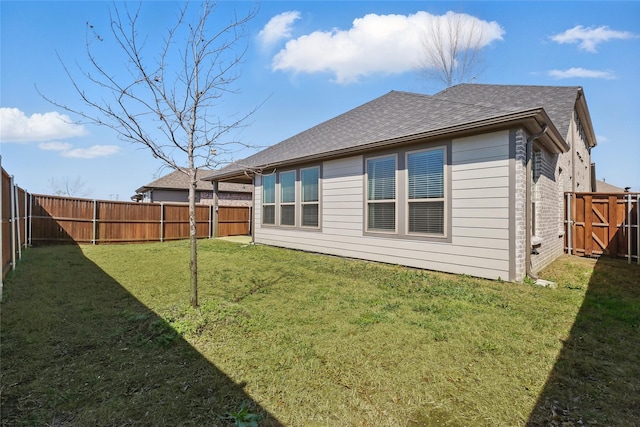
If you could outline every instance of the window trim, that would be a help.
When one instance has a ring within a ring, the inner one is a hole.
[[[256,223],[268,228],[277,228],[285,230],[293,230],[317,232],[322,231],[322,192],[323,172],[322,163],[314,163],[300,166],[292,169],[288,169],[263,175],[258,175],[261,181],[255,181],[261,186],[260,199],[260,205],[262,208],[260,214],[260,218],[256,218]],[[318,208],[318,226],[302,226],[302,205],[301,201],[302,197],[301,171],[314,168],[318,169],[318,198],[317,202],[310,202],[306,204],[317,204]],[[281,225],[281,218],[281,184],[280,175],[290,172],[295,172],[295,203],[290,202],[283,205],[295,205],[295,225]],[[264,177],[275,175],[275,203],[264,203]],[[264,205],[269,206],[274,206],[274,223],[264,223]]]
[[[267,226],[274,226],[278,223],[277,218],[277,189],[278,187],[277,182],[277,178],[275,172],[270,174],[264,175],[261,176],[261,213],[260,224]],[[265,203],[265,177],[273,176],[274,180],[273,184],[274,192],[274,202]],[[265,206],[274,206],[274,223],[265,223],[264,221],[265,217],[264,213],[265,209],[264,210]]]
[[[398,233],[398,219],[399,217],[398,212],[399,178],[398,180],[399,170],[399,166],[398,162],[399,158],[398,153],[385,153],[385,154],[367,157],[364,158],[365,171],[364,175],[365,187],[364,199],[365,205],[365,209],[363,213],[364,217],[364,222],[365,232],[368,233],[388,235],[394,235]],[[387,158],[393,157],[395,165],[394,176],[394,199],[369,200],[369,161],[372,160]],[[370,229],[369,226],[369,205],[372,204],[394,203],[394,229],[392,230]]]
[[[451,183],[452,177],[452,139],[432,141],[424,141],[390,149],[379,150],[362,156],[363,216],[362,235],[366,237],[375,237],[407,240],[428,241],[436,243],[452,243],[452,187]],[[406,201],[408,197],[408,173],[406,167],[406,153],[419,150],[444,148],[445,152],[444,175],[444,216],[445,222],[444,235],[412,233],[407,233],[408,205]],[[396,221],[398,222],[395,233],[372,230],[367,230],[368,213],[367,209],[368,194],[367,184],[368,180],[367,167],[367,160],[378,157],[384,157],[396,154],[398,160],[396,167]]]
[[[406,190],[403,195],[405,198],[405,227],[404,231],[407,236],[414,236],[440,238],[446,238],[448,227],[447,202],[448,186],[447,173],[447,168],[448,158],[446,145],[430,147],[404,151],[405,166],[404,170],[405,186]],[[443,151],[443,197],[439,198],[409,199],[409,180],[408,159],[409,155],[417,153],[429,152],[430,151]],[[443,233],[430,233],[412,232],[409,230],[410,222],[410,211],[409,207],[411,203],[437,203],[442,202],[443,208]]]
[[[287,170],[279,172],[276,185],[277,191],[276,203],[278,215],[276,223],[281,227],[288,228],[295,228],[298,222],[297,219],[297,204],[298,200],[297,193],[298,177],[297,170]],[[293,174],[293,193],[294,197],[293,202],[282,202],[282,176]],[[285,206],[293,206],[294,210],[293,219],[293,224],[282,224],[282,208]]]
[[[316,230],[320,228],[321,222],[320,200],[321,192],[321,170],[320,166],[311,166],[307,167],[302,167],[298,169],[299,175],[299,185],[300,189],[299,194],[299,202],[300,206],[299,213],[299,226],[303,229],[307,229]],[[315,169],[318,171],[317,188],[317,198],[315,201],[305,202],[303,199],[303,193],[304,189],[302,179],[303,171]],[[318,213],[317,217],[318,221],[317,225],[313,226],[305,225],[303,223],[303,207],[311,205],[316,205],[318,209]]]

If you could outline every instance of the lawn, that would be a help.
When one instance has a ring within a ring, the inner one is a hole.
[[[640,268],[621,260],[563,257],[545,271],[543,277],[558,282],[558,289],[456,276],[274,248],[203,239],[199,244],[200,308],[189,308],[188,242],[131,245],[28,248],[16,270],[5,279],[1,318],[1,425],[66,426],[184,425],[223,426],[259,419],[259,426],[407,426],[634,425],[640,417]]]

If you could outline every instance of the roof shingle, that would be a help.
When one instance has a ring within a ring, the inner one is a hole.
[[[311,128],[212,174],[209,178],[226,175],[242,170],[265,167],[279,163],[291,162],[319,155],[329,155],[349,149],[365,148],[370,145],[452,128],[463,125],[481,122],[517,113],[543,108],[562,136],[566,138],[579,87],[516,86],[463,84],[448,89],[432,96],[405,92],[393,91]]]

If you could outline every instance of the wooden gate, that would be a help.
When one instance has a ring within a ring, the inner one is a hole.
[[[640,199],[640,193],[618,193],[614,194],[600,193],[566,193],[565,214],[565,248],[568,253],[583,256],[596,256],[605,255],[625,257],[640,264],[638,253],[640,237],[640,219],[638,214]]]
[[[218,236],[222,237],[238,235],[250,235],[251,231],[251,214],[250,216],[251,208],[249,207],[240,207],[218,206]]]

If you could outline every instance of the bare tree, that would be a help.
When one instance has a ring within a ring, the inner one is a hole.
[[[229,139],[257,109],[238,115],[229,114],[222,100],[238,91],[233,87],[239,77],[239,66],[247,49],[245,26],[258,12],[254,7],[244,15],[227,18],[220,15],[211,1],[191,5],[187,2],[179,11],[175,24],[167,30],[163,40],[159,43],[157,37],[145,36],[139,33],[142,2],[133,11],[126,2],[121,9],[115,8],[110,15],[110,35],[102,35],[88,22],[86,48],[90,71],[82,70],[80,75],[88,85],[108,95],[92,95],[84,90],[81,83],[61,60],[69,78],[88,110],[73,108],[46,98],[55,105],[83,117],[81,122],[101,125],[113,129],[122,140],[144,145],[154,157],[161,160],[169,167],[182,172],[189,177],[190,271],[191,306],[198,307],[198,280],[196,224],[195,216],[196,174],[198,168],[212,169],[229,159],[240,143]],[[123,56],[99,59],[99,47],[106,42],[113,42],[119,49]],[[191,12],[198,7],[197,14]]]
[[[486,43],[482,21],[468,15],[450,12],[445,15],[434,19],[421,35],[424,57],[419,66],[427,78],[440,80],[447,88],[459,83],[469,82],[476,77],[481,59],[481,50]]]
[[[79,175],[74,178],[70,178],[69,176],[64,176],[60,178],[50,178],[48,183],[50,189],[54,195],[73,197],[85,197],[89,196],[92,190],[88,188],[83,180]]]

